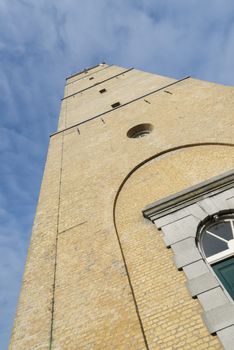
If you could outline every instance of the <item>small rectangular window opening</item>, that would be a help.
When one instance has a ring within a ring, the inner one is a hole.
[[[101,94],[106,92],[106,89],[104,88],[100,90],[99,89],[99,93],[101,93]]]
[[[111,105],[112,108],[116,108],[120,106],[121,105],[120,102],[117,102]]]

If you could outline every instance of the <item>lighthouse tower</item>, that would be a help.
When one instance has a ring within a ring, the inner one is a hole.
[[[10,349],[98,350],[209,349],[233,349],[234,339],[234,308],[233,299],[234,243],[233,225],[234,193],[232,189],[234,181],[232,170],[234,162],[233,134],[234,88],[183,77],[179,80],[113,65],[99,64],[67,78],[57,131],[51,135],[47,159],[33,228],[31,241],[10,345]]]

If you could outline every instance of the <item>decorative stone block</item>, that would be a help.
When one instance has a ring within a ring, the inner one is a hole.
[[[188,288],[192,296],[193,297],[197,296],[197,295],[216,287],[219,286],[219,282],[211,272],[207,272],[207,273],[201,275],[186,282]]]
[[[234,207],[234,195],[233,197],[229,197],[231,198],[226,199],[227,204],[229,209],[233,209]]]
[[[207,311],[203,314],[203,318],[206,325],[211,334],[213,334],[227,327],[233,326],[234,324],[234,305],[230,303],[229,303]]]
[[[218,288],[215,288],[205,292],[198,295],[199,302],[200,302],[204,310],[207,311],[211,309],[215,308],[222,305],[230,303],[229,299],[228,298],[220,287],[216,287]]]
[[[189,238],[183,240],[179,242],[172,245],[171,247],[175,255],[174,258],[175,263],[178,269],[182,269],[181,268],[194,262],[202,259],[202,258],[196,246],[194,238],[189,237]]]
[[[200,220],[190,215],[165,226],[163,226],[162,230],[164,234],[164,241],[166,245],[166,246],[170,246],[175,243],[183,240],[186,238],[190,237],[194,237],[195,238],[197,230],[197,227],[200,221]]]
[[[204,261],[205,260],[200,260],[198,261],[197,261],[184,267],[183,270],[188,280],[189,279],[193,279],[206,273],[209,272],[209,269],[207,265]]]
[[[234,346],[234,326],[230,326],[217,332],[217,334],[225,350],[233,350]]]
[[[232,191],[233,190],[229,190],[224,192],[223,192],[212,197],[210,197],[213,202],[215,203],[215,206],[219,209],[217,210],[222,210],[229,209],[228,203],[227,200],[229,196],[233,196]]]
[[[207,212],[208,215],[211,215],[215,213],[220,210],[218,206],[216,206],[216,203],[209,197],[199,201],[199,205],[203,210]]]

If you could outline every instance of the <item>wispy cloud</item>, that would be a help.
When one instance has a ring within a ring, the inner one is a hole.
[[[234,1],[209,0],[205,1],[199,0],[135,0],[88,0],[84,1],[70,0],[36,0],[2,0],[0,4],[0,105],[1,115],[0,138],[0,165],[0,221],[1,225],[0,242],[1,265],[0,270],[1,289],[0,294],[0,311],[1,315],[0,328],[1,349],[6,348],[11,326],[31,229],[32,222],[44,164],[49,134],[56,129],[59,106],[59,99],[62,95],[65,76],[84,68],[104,61],[128,67],[133,66],[140,69],[178,78],[189,74],[198,78],[228,84],[234,84],[233,58],[234,50]]]

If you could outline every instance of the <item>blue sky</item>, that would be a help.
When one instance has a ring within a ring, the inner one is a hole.
[[[140,69],[172,77],[179,78],[189,75],[201,79],[229,85],[234,85],[234,0],[72,0],[0,0],[0,165],[0,349],[6,349],[13,321],[30,235],[50,134],[56,130],[58,114],[66,76],[101,62]]]

